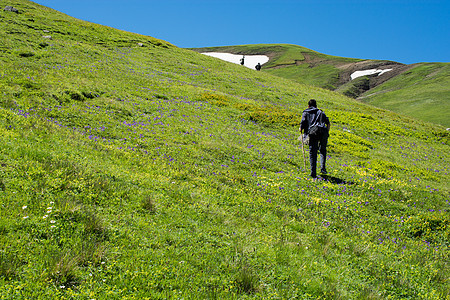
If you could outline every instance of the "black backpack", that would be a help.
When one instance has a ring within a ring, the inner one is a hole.
[[[318,110],[317,114],[317,118],[315,122],[312,123],[314,124],[310,126],[308,132],[309,137],[312,138],[319,139],[329,134],[328,133],[327,127],[324,121],[324,113],[320,110]]]

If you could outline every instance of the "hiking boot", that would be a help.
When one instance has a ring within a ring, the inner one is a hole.
[[[322,169],[320,173],[323,175],[327,175],[329,173],[324,169]]]

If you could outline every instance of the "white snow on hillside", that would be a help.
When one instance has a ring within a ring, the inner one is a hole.
[[[269,61],[269,57],[264,55],[245,55],[244,58],[244,66],[255,70],[255,66],[259,63],[262,65],[267,62]],[[241,62],[240,61],[243,57],[243,55],[239,55],[227,53],[211,52],[205,52],[207,53],[202,53],[202,54],[218,58],[225,61],[231,62],[236,64],[240,64]]]
[[[378,73],[378,77],[379,76],[384,73],[393,70],[391,69],[383,69],[385,70],[377,69],[369,69],[371,70],[356,71],[350,75],[352,80],[359,77],[369,75],[373,75]]]

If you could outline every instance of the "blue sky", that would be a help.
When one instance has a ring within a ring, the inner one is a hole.
[[[34,0],[39,4],[53,8],[76,18],[158,38],[169,42],[179,47],[198,47],[269,43],[285,43],[299,45],[326,54],[347,57],[367,59],[385,59],[408,64],[420,62],[450,62],[450,0],[283,0],[83,0]]]

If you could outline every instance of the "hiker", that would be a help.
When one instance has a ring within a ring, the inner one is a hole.
[[[312,99],[308,101],[308,108],[303,111],[300,128],[300,132],[304,132],[302,143],[309,145],[310,171],[310,175],[312,178],[316,178],[316,171],[318,151],[320,152],[320,170],[321,174],[327,174],[326,165],[326,156],[327,152],[326,150],[330,127],[330,121],[323,111],[318,109],[317,106],[316,100]]]
[[[245,54],[240,60],[240,63],[243,67],[244,64]]]
[[[11,6],[6,6],[4,9],[4,11],[8,11],[12,12],[19,13],[18,9]]]
[[[256,70],[259,71],[261,70],[261,66],[259,62],[255,67]]]

